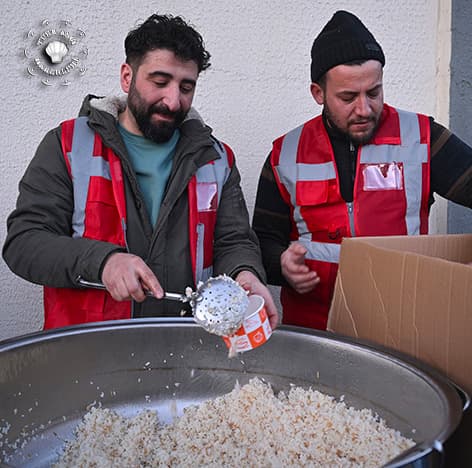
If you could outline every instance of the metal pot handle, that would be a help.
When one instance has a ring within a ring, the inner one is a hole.
[[[463,412],[464,412],[470,407],[471,403],[471,398],[469,395],[462,387],[451,381],[450,382],[452,385],[457,391],[458,392],[462,402],[463,402]]]
[[[441,468],[444,466],[445,456],[444,448],[442,443],[436,440],[431,442],[424,441],[418,444],[404,452],[387,463],[383,468]]]
[[[445,462],[445,454],[443,444],[436,440],[431,442],[421,442],[392,460],[383,467],[386,468],[403,468],[407,467],[412,468],[436,468],[443,467]],[[458,385],[450,380],[448,380],[457,391],[462,401],[463,413],[469,408],[471,401],[469,394]]]

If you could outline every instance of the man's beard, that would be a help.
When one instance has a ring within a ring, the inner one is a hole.
[[[148,107],[132,82],[128,95],[128,107],[133,115],[138,126],[144,137],[157,143],[163,143],[169,141],[174,133],[175,129],[179,127],[184,120],[188,112],[181,109],[176,112],[171,112],[166,105],[158,104]],[[154,113],[172,117],[174,121],[164,121],[157,123],[152,123],[152,117]]]
[[[350,132],[348,126],[348,129],[342,129],[337,125],[336,120],[330,110],[329,106],[325,102],[323,106],[323,110],[327,119],[328,123],[337,131],[347,136],[353,144],[358,145],[363,145],[369,142],[377,130],[380,120],[380,115],[376,117],[375,115],[371,116],[368,120],[374,123],[374,125],[371,130],[367,133],[361,135],[357,135]]]

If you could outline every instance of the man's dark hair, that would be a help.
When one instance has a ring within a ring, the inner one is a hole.
[[[196,62],[199,73],[210,66],[210,53],[205,50],[202,36],[191,26],[178,16],[153,14],[142,24],[129,32],[125,40],[125,44],[126,62],[134,68],[139,67],[147,52],[157,49],[165,49],[171,51],[180,59],[186,61],[190,60]]]

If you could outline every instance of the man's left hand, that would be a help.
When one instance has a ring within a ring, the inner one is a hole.
[[[279,316],[272,296],[269,290],[259,279],[255,274],[249,271],[241,271],[235,279],[243,288],[249,292],[249,295],[256,294],[264,298],[266,310],[269,320],[270,325],[273,331],[278,326],[279,322]]]

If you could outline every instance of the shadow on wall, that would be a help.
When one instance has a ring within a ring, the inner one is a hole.
[[[450,68],[451,72],[450,83],[450,128],[456,135],[470,145],[472,144],[472,60],[464,60],[464,56],[470,58],[470,45],[472,38],[472,32],[470,28],[470,20],[472,13],[472,3],[468,0],[454,0],[451,5],[452,9],[451,28],[451,59]],[[472,210],[448,201],[447,229],[449,234],[472,233]]]

